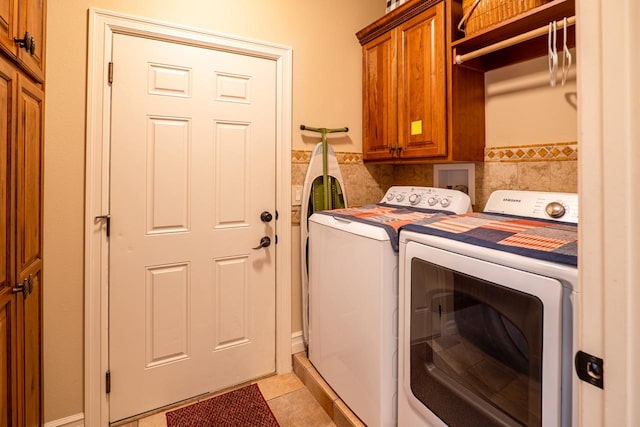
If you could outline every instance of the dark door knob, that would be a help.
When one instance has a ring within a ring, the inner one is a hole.
[[[253,248],[255,250],[257,250],[263,248],[269,247],[271,243],[271,239],[267,236],[265,236],[261,238],[259,245]]]
[[[273,218],[272,214],[267,211],[263,211],[260,216],[261,221],[267,223],[271,222],[271,221]]]

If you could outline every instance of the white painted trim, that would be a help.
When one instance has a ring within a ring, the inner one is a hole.
[[[105,373],[108,368],[107,313],[107,282],[108,248],[102,223],[94,220],[96,216],[108,213],[109,173],[108,167],[110,108],[110,88],[106,81],[107,69],[111,56],[111,44],[114,33],[138,36],[208,48],[221,48],[229,51],[272,59],[277,63],[276,160],[276,207],[279,217],[276,227],[278,238],[276,265],[276,368],[278,374],[291,372],[291,205],[292,51],[289,47],[224,34],[96,9],[89,9],[87,90],[85,246],[85,417],[89,426],[108,426],[108,397],[105,391]]]
[[[291,354],[295,354],[301,352],[306,351],[306,348],[304,342],[303,335],[302,331],[298,331],[291,334]]]
[[[637,114],[640,109],[640,53],[637,47],[640,42],[640,31],[637,20],[640,13],[638,2],[630,0],[591,0],[577,2],[578,87],[580,228],[579,238],[580,292],[578,296],[581,307],[578,336],[580,349],[604,359],[604,390],[599,389],[583,382],[578,387],[579,417],[573,424],[588,426],[625,426],[640,425],[640,368],[637,362],[640,358],[640,309],[640,227],[637,218],[640,207],[640,144],[640,123]]]
[[[45,423],[44,427],[84,427],[84,413],[80,413],[74,415],[63,418]]]

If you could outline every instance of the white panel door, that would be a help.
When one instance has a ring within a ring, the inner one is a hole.
[[[111,374],[110,421],[116,421],[209,391],[214,391],[275,372],[275,151],[276,65],[272,60],[117,34],[113,40],[113,59],[110,211],[111,215],[109,301],[109,367]],[[265,235],[273,241],[270,247],[254,249]],[[266,224],[259,219],[262,211],[270,211],[274,219]]]

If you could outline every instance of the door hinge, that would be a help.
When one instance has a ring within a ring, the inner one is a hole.
[[[113,62],[109,62],[108,67],[108,83],[111,84],[113,83]]]
[[[104,220],[106,221],[106,236],[109,237],[110,235],[110,220],[111,218],[109,214],[105,215],[100,215],[95,217],[95,221]]]
[[[604,364],[603,359],[581,351],[578,351],[575,356],[575,368],[578,376],[581,380],[603,389],[604,371]]]
[[[106,393],[109,394],[111,390],[111,375],[110,371],[107,371],[105,376],[106,388]]]

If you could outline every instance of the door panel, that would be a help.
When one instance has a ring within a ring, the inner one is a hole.
[[[445,86],[446,82],[445,63],[444,13],[443,4],[440,3],[427,11],[401,25],[398,30],[402,46],[399,56],[398,73],[398,128],[399,138],[403,147],[402,156],[407,157],[430,157],[447,155],[446,126],[446,105]]]
[[[41,330],[42,320],[41,316],[42,310],[42,300],[41,269],[34,273],[30,274],[30,292],[28,296],[24,301],[24,368],[25,389],[24,391],[25,399],[25,426],[38,426],[43,425],[43,409],[41,403],[42,387],[41,378],[42,364],[41,353],[42,339]]]
[[[13,120],[14,112],[12,106],[15,96],[16,72],[14,68],[2,59],[0,59],[0,292],[6,288],[11,288],[13,284],[11,274],[12,261],[10,257],[12,253],[9,240],[11,226],[10,221],[12,208],[11,203],[11,193],[12,187],[10,166],[12,162],[14,134]]]
[[[17,425],[17,380],[16,376],[17,368],[16,315],[16,297],[11,293],[10,289],[4,288],[0,293],[0,427],[9,427]]]
[[[111,373],[110,420],[115,421],[196,395],[227,387],[275,372],[275,246],[254,250],[263,235],[275,240],[274,225],[260,222],[260,213],[265,210],[275,213],[275,61],[122,35],[113,36],[114,81],[112,87],[112,124],[110,213],[112,217],[110,244],[110,369]]]
[[[37,81],[42,83],[44,76],[45,28],[45,19],[46,13],[44,0],[20,0],[20,7],[18,13],[19,24],[18,35],[22,39],[27,31],[34,42],[33,54],[22,48],[18,48],[18,57],[26,66]]]
[[[17,241],[17,260],[19,281],[23,279],[33,270],[39,270],[41,261],[41,229],[42,195],[41,191],[43,150],[43,94],[41,90],[24,78],[20,78],[18,90],[18,114],[17,201],[18,236]]]
[[[11,199],[12,192],[11,167],[13,156],[14,126],[12,103],[15,97],[16,70],[0,58],[0,427],[8,427],[17,425],[17,411],[18,407],[17,392],[17,362],[18,358],[17,333],[17,306],[18,296],[12,293],[13,284],[13,263],[10,236],[12,212]]]
[[[0,3],[0,43],[6,47],[11,52],[15,55],[16,49],[16,44],[13,39],[17,36],[17,22],[18,12],[17,8],[18,0],[7,0]]]
[[[390,31],[363,46],[363,132],[364,156],[366,160],[372,160],[389,159],[393,157],[393,151],[398,147],[397,128],[397,107],[396,38],[396,31]]]
[[[23,318],[22,322],[24,342],[19,344],[25,351],[21,359],[24,364],[25,394],[25,422],[27,426],[43,425],[41,371],[42,373],[42,339],[41,335],[42,325],[41,311],[42,297],[42,192],[43,150],[43,91],[19,74],[17,92],[17,127],[16,198],[17,208],[16,261],[17,269],[16,274],[18,283],[28,280],[29,293],[24,300]]]

